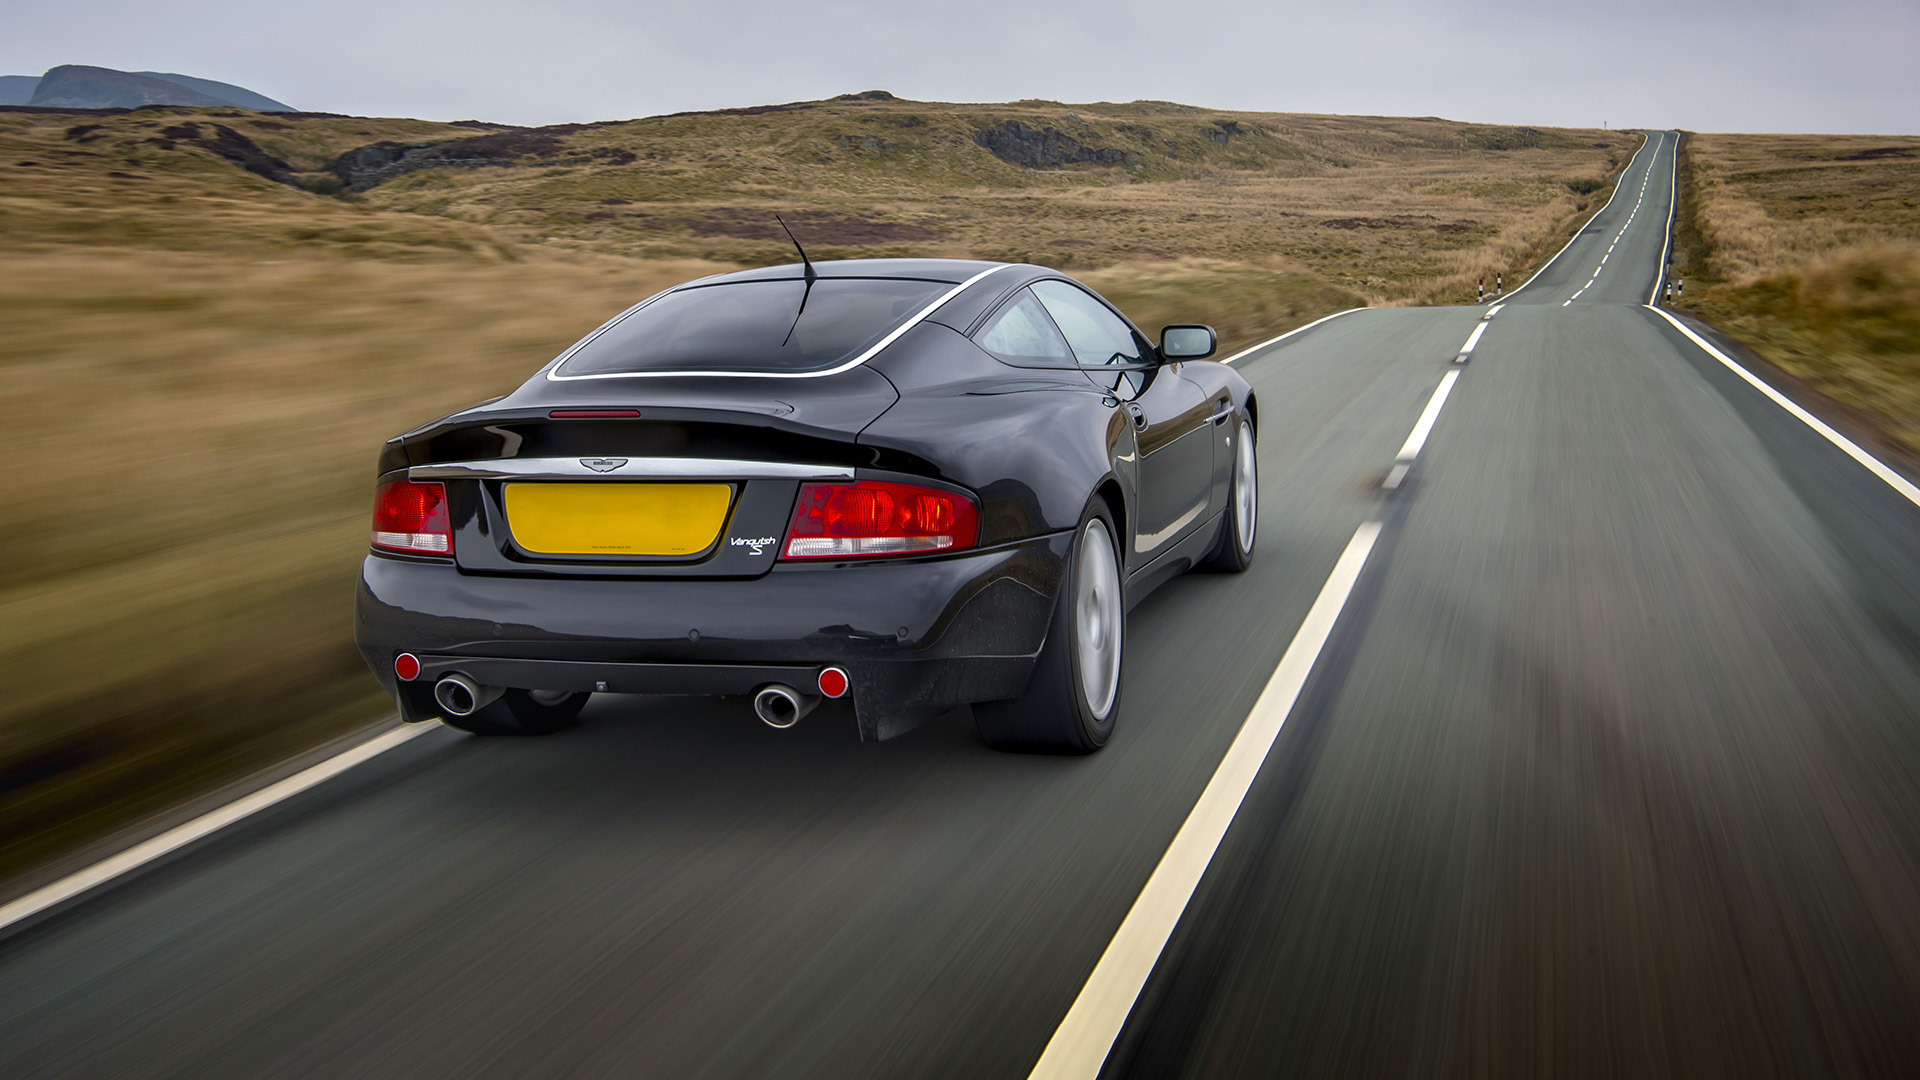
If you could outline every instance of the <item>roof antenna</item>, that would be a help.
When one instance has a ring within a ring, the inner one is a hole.
[[[812,287],[818,276],[804,250],[780,216],[776,212],[775,217],[799,253],[803,263],[805,285],[803,289],[803,294],[795,318],[782,342],[782,349],[788,344],[804,311]]]
[[[802,259],[804,272],[804,279],[809,286],[815,281],[818,276],[804,250],[780,216],[776,213],[776,220],[788,236]]]

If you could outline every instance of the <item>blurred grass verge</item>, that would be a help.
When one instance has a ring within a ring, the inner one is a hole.
[[[1854,412],[1910,454],[1920,454],[1920,196],[1920,137],[1900,136],[1740,135],[1690,135],[1683,141],[1683,197],[1676,223],[1675,273],[1685,278],[1683,305],[1746,343],[1762,358]]]
[[[351,644],[351,593],[365,545],[374,453],[387,436],[508,389],[581,334],[648,292],[703,274],[792,258],[765,218],[785,209],[817,258],[912,254],[1023,258],[1072,268],[1153,332],[1166,322],[1213,322],[1228,353],[1347,306],[1470,300],[1476,276],[1519,275],[1557,248],[1573,221],[1597,207],[1636,140],[1602,132],[1530,132],[1444,122],[1230,114],[1165,104],[957,106],[867,99],[550,129],[167,107],[92,113],[0,108],[0,415],[14,452],[0,526],[0,877],[367,723],[387,708]],[[390,161],[371,180],[340,161]],[[1020,163],[1036,146],[1063,157]]]

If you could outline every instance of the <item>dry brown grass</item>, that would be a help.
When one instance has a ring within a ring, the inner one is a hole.
[[[564,136],[551,161],[599,150],[633,154],[632,164],[481,168],[414,173],[375,187],[363,197],[375,204],[484,224],[521,242],[642,257],[690,257],[758,264],[792,257],[771,216],[782,211],[815,256],[926,255],[1015,259],[1079,270],[1175,258],[1273,267],[1276,260],[1379,304],[1470,300],[1477,277],[1518,273],[1552,249],[1575,217],[1605,199],[1612,176],[1638,146],[1638,136],[1600,131],[1517,132],[1445,121],[1222,112],[1155,103],[962,106],[909,102],[823,102],[767,113],[671,117],[602,125]],[[1042,170],[1009,164],[976,144],[975,134],[1009,121],[1128,154],[1132,164],[1087,163]]]
[[[1687,276],[1686,303],[1754,347],[1762,356],[1836,399],[1868,414],[1905,447],[1920,453],[1920,137],[1696,135],[1688,138],[1687,206],[1692,244],[1683,244],[1677,269]]]
[[[532,162],[414,174],[355,199],[336,200],[250,174],[194,145],[162,146],[164,129],[185,120],[233,126],[312,185],[335,154],[373,140],[432,143],[474,135],[469,127],[351,118],[260,118],[218,110],[163,109],[100,117],[0,110],[0,413],[17,457],[0,526],[0,873],[85,834],[326,738],[382,708],[350,641],[351,588],[364,545],[372,458],[382,439],[461,405],[504,392],[583,331],[655,288],[738,264],[789,260],[760,220],[778,206],[820,237],[814,255],[966,254],[1070,263],[1150,329],[1171,321],[1213,321],[1233,349],[1355,303],[1464,298],[1474,276],[1538,258],[1633,148],[1625,138],[1550,132],[1543,147],[1484,150],[1501,132],[1438,122],[1240,116],[1266,134],[1216,143],[1193,133],[1232,115],[1162,106],[1081,107],[1086,138],[1172,141],[1179,155],[1139,168],[1020,169],[982,152],[964,132],[994,116],[1063,125],[1067,106],[943,107],[901,104],[740,117],[692,117],[593,127],[566,135],[563,156],[615,143],[657,167]],[[920,156],[854,151],[816,145],[851,125],[917,133]],[[860,231],[870,222],[919,225],[935,239],[908,243]]]
[[[285,752],[322,737],[334,710],[359,702],[362,717],[379,711],[350,638],[351,586],[364,541],[372,457],[383,439],[433,416],[515,387],[530,369],[636,296],[717,268],[708,264],[536,257],[510,266],[449,259],[415,264],[329,258],[236,261],[190,253],[96,251],[8,257],[0,268],[0,309],[34,313],[0,336],[0,416],[19,457],[0,522],[7,549],[0,566],[0,757],[23,781],[57,761],[65,790],[25,784],[0,796],[10,847],[34,841],[27,823],[52,823],[100,794],[78,781],[93,771],[104,779],[138,767],[175,783],[203,757],[254,740],[260,753]],[[119,779],[114,786],[141,795],[144,785]]]

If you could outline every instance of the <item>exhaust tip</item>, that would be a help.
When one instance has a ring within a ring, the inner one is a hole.
[[[452,716],[465,717],[471,715],[501,695],[501,688],[481,687],[463,674],[455,673],[444,677],[435,684],[434,695],[436,702]]]
[[[770,684],[755,692],[753,702],[755,713],[762,721],[775,728],[781,729],[790,728],[815,707],[820,699],[810,695],[805,695],[790,687],[778,684]]]

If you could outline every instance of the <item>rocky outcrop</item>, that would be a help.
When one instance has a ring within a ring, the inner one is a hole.
[[[204,150],[248,171],[278,183],[293,185],[292,170],[288,163],[269,154],[246,136],[222,124],[207,122],[187,122],[161,129],[156,136],[145,141],[165,150],[173,150],[184,144]],[[77,141],[85,141],[86,127],[69,128],[68,137]]]
[[[1026,168],[1057,168],[1067,164],[1092,162],[1132,166],[1139,164],[1134,155],[1116,148],[1088,146],[1052,127],[1035,130],[1015,120],[1008,120],[995,127],[977,132],[975,142],[1003,161]]]
[[[626,165],[638,160],[633,151],[612,147],[600,147],[589,150],[571,150],[560,137],[585,129],[589,125],[556,125],[537,129],[512,129],[439,144],[408,144],[385,141],[359,147],[341,154],[329,167],[347,192],[361,192],[411,172],[435,168],[509,167],[595,164],[604,165]]]

